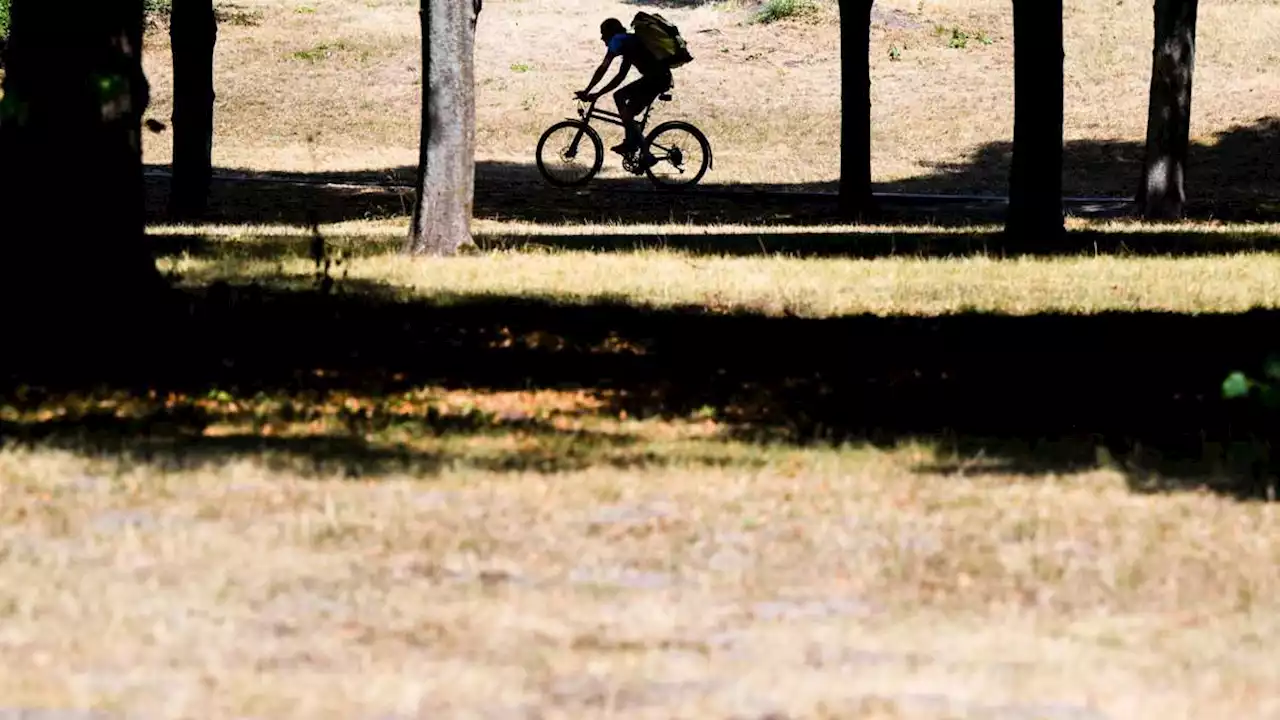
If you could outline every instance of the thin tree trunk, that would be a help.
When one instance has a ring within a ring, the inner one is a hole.
[[[475,27],[481,8],[481,0],[421,0],[420,17],[422,31],[423,87],[418,191],[406,252],[417,255],[454,255],[463,247],[475,246],[470,231],[474,193],[475,116],[473,54]]]
[[[1154,36],[1145,161],[1137,198],[1144,218],[1175,220],[1182,218],[1186,198],[1184,180],[1188,152],[1194,64],[1197,0],[1154,0]]]
[[[141,147],[141,119],[149,101],[149,88],[142,68],[143,0],[101,0],[77,4],[73,12],[62,4],[43,0],[17,0],[12,7],[12,22],[0,123],[0,213],[3,222],[3,292],[18,295],[24,312],[89,323],[164,285],[146,245]]]
[[[1013,0],[1015,75],[1015,119],[1013,153],[1009,184],[1009,206],[1005,231],[1012,240],[1025,244],[1058,241],[1065,232],[1062,207],[1063,109],[1064,104],[1062,0]]]
[[[171,52],[174,71],[173,144],[173,176],[169,211],[177,219],[196,219],[203,216],[207,209],[212,169],[211,155],[214,124],[214,54],[217,37],[217,23],[212,0],[175,0],[170,21]]]
[[[840,0],[841,90],[841,151],[839,197],[842,212],[847,216],[858,217],[875,211],[871,185],[870,54],[870,32],[871,16],[874,0]]]

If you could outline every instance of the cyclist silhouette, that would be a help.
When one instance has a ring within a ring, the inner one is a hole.
[[[605,57],[593,75],[585,90],[574,93],[579,99],[593,102],[619,85],[634,65],[642,77],[620,89],[613,96],[625,129],[625,141],[610,150],[625,155],[641,147],[643,140],[634,118],[660,95],[672,87],[673,81],[670,68],[657,60],[644,45],[640,38],[628,32],[625,25],[616,18],[609,18],[600,25],[601,37],[607,48]],[[614,59],[619,57],[623,60],[616,76],[603,87],[593,93],[589,91],[607,72]],[[653,164],[652,156],[646,151],[641,161],[647,165]]]

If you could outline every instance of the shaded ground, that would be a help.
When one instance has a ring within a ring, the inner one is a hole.
[[[713,169],[699,187],[675,193],[655,189],[643,178],[599,177],[583,188],[564,190],[547,185],[540,177],[530,157],[528,164],[482,161],[477,164],[475,215],[478,219],[556,222],[626,223],[681,222],[704,225],[732,223],[773,224],[828,224],[840,221],[833,183],[718,185]],[[405,215],[411,211],[414,167],[397,167],[345,173],[260,173],[228,169],[218,171],[233,180],[214,183],[211,222],[329,222]],[[1256,124],[1224,132],[1213,146],[1193,145],[1190,155],[1187,182],[1189,218],[1247,221],[1280,219],[1280,118],[1260,118]],[[882,222],[951,225],[1002,221],[1011,149],[1009,143],[991,143],[976,151],[965,164],[938,166],[932,174],[876,186],[883,206]],[[1067,142],[1064,151],[1064,191],[1068,213],[1093,217],[1119,217],[1133,214],[1130,199],[1141,172],[1142,146],[1136,143],[1112,141]],[[149,204],[154,219],[161,218],[167,193],[167,167],[150,167]],[[617,166],[616,156],[608,154],[605,169]],[[915,197],[952,194],[961,198]]]
[[[233,398],[343,392],[374,399],[422,385],[481,390],[584,389],[604,403],[604,412],[635,417],[711,415],[726,425],[728,437],[779,443],[840,442],[891,444],[910,439],[945,440],[961,455],[1022,472],[1061,472],[1098,462],[1097,447],[1132,460],[1135,488],[1155,469],[1171,482],[1229,481],[1226,491],[1253,496],[1265,490],[1254,433],[1270,438],[1268,419],[1219,399],[1222,380],[1234,369],[1260,370],[1280,315],[1272,310],[1232,315],[1113,313],[1088,316],[962,314],[938,317],[860,316],[818,319],[723,313],[704,306],[652,311],[605,299],[582,305],[563,305],[552,299],[464,296],[437,297],[431,302],[397,300],[391,290],[365,286],[330,295],[218,286],[207,299],[197,299],[150,339],[93,358],[63,349],[22,363],[11,355],[1,403],[22,410],[63,393],[129,389],[135,397],[226,392]],[[324,441],[202,437],[202,414],[189,407],[166,408],[161,401],[140,417],[63,415],[3,425],[4,434],[32,439],[60,439],[84,450],[136,448],[159,457],[191,443],[203,455],[227,455],[267,446],[305,456],[326,457],[363,452],[362,433],[379,420],[355,412],[347,436]],[[424,433],[449,432],[448,420],[428,415],[396,418]],[[501,468],[537,467],[546,458],[515,454],[497,461]],[[493,423],[528,423],[528,418],[498,418]]]

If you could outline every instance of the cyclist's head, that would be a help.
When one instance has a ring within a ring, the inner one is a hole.
[[[626,27],[617,18],[609,18],[602,23],[600,27],[602,41],[607,44],[614,36],[626,33]]]

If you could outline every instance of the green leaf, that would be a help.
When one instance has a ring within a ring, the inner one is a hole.
[[[1222,385],[1222,393],[1225,398],[1233,398],[1246,397],[1249,393],[1252,383],[1241,371],[1237,371],[1230,374],[1224,381]]]

